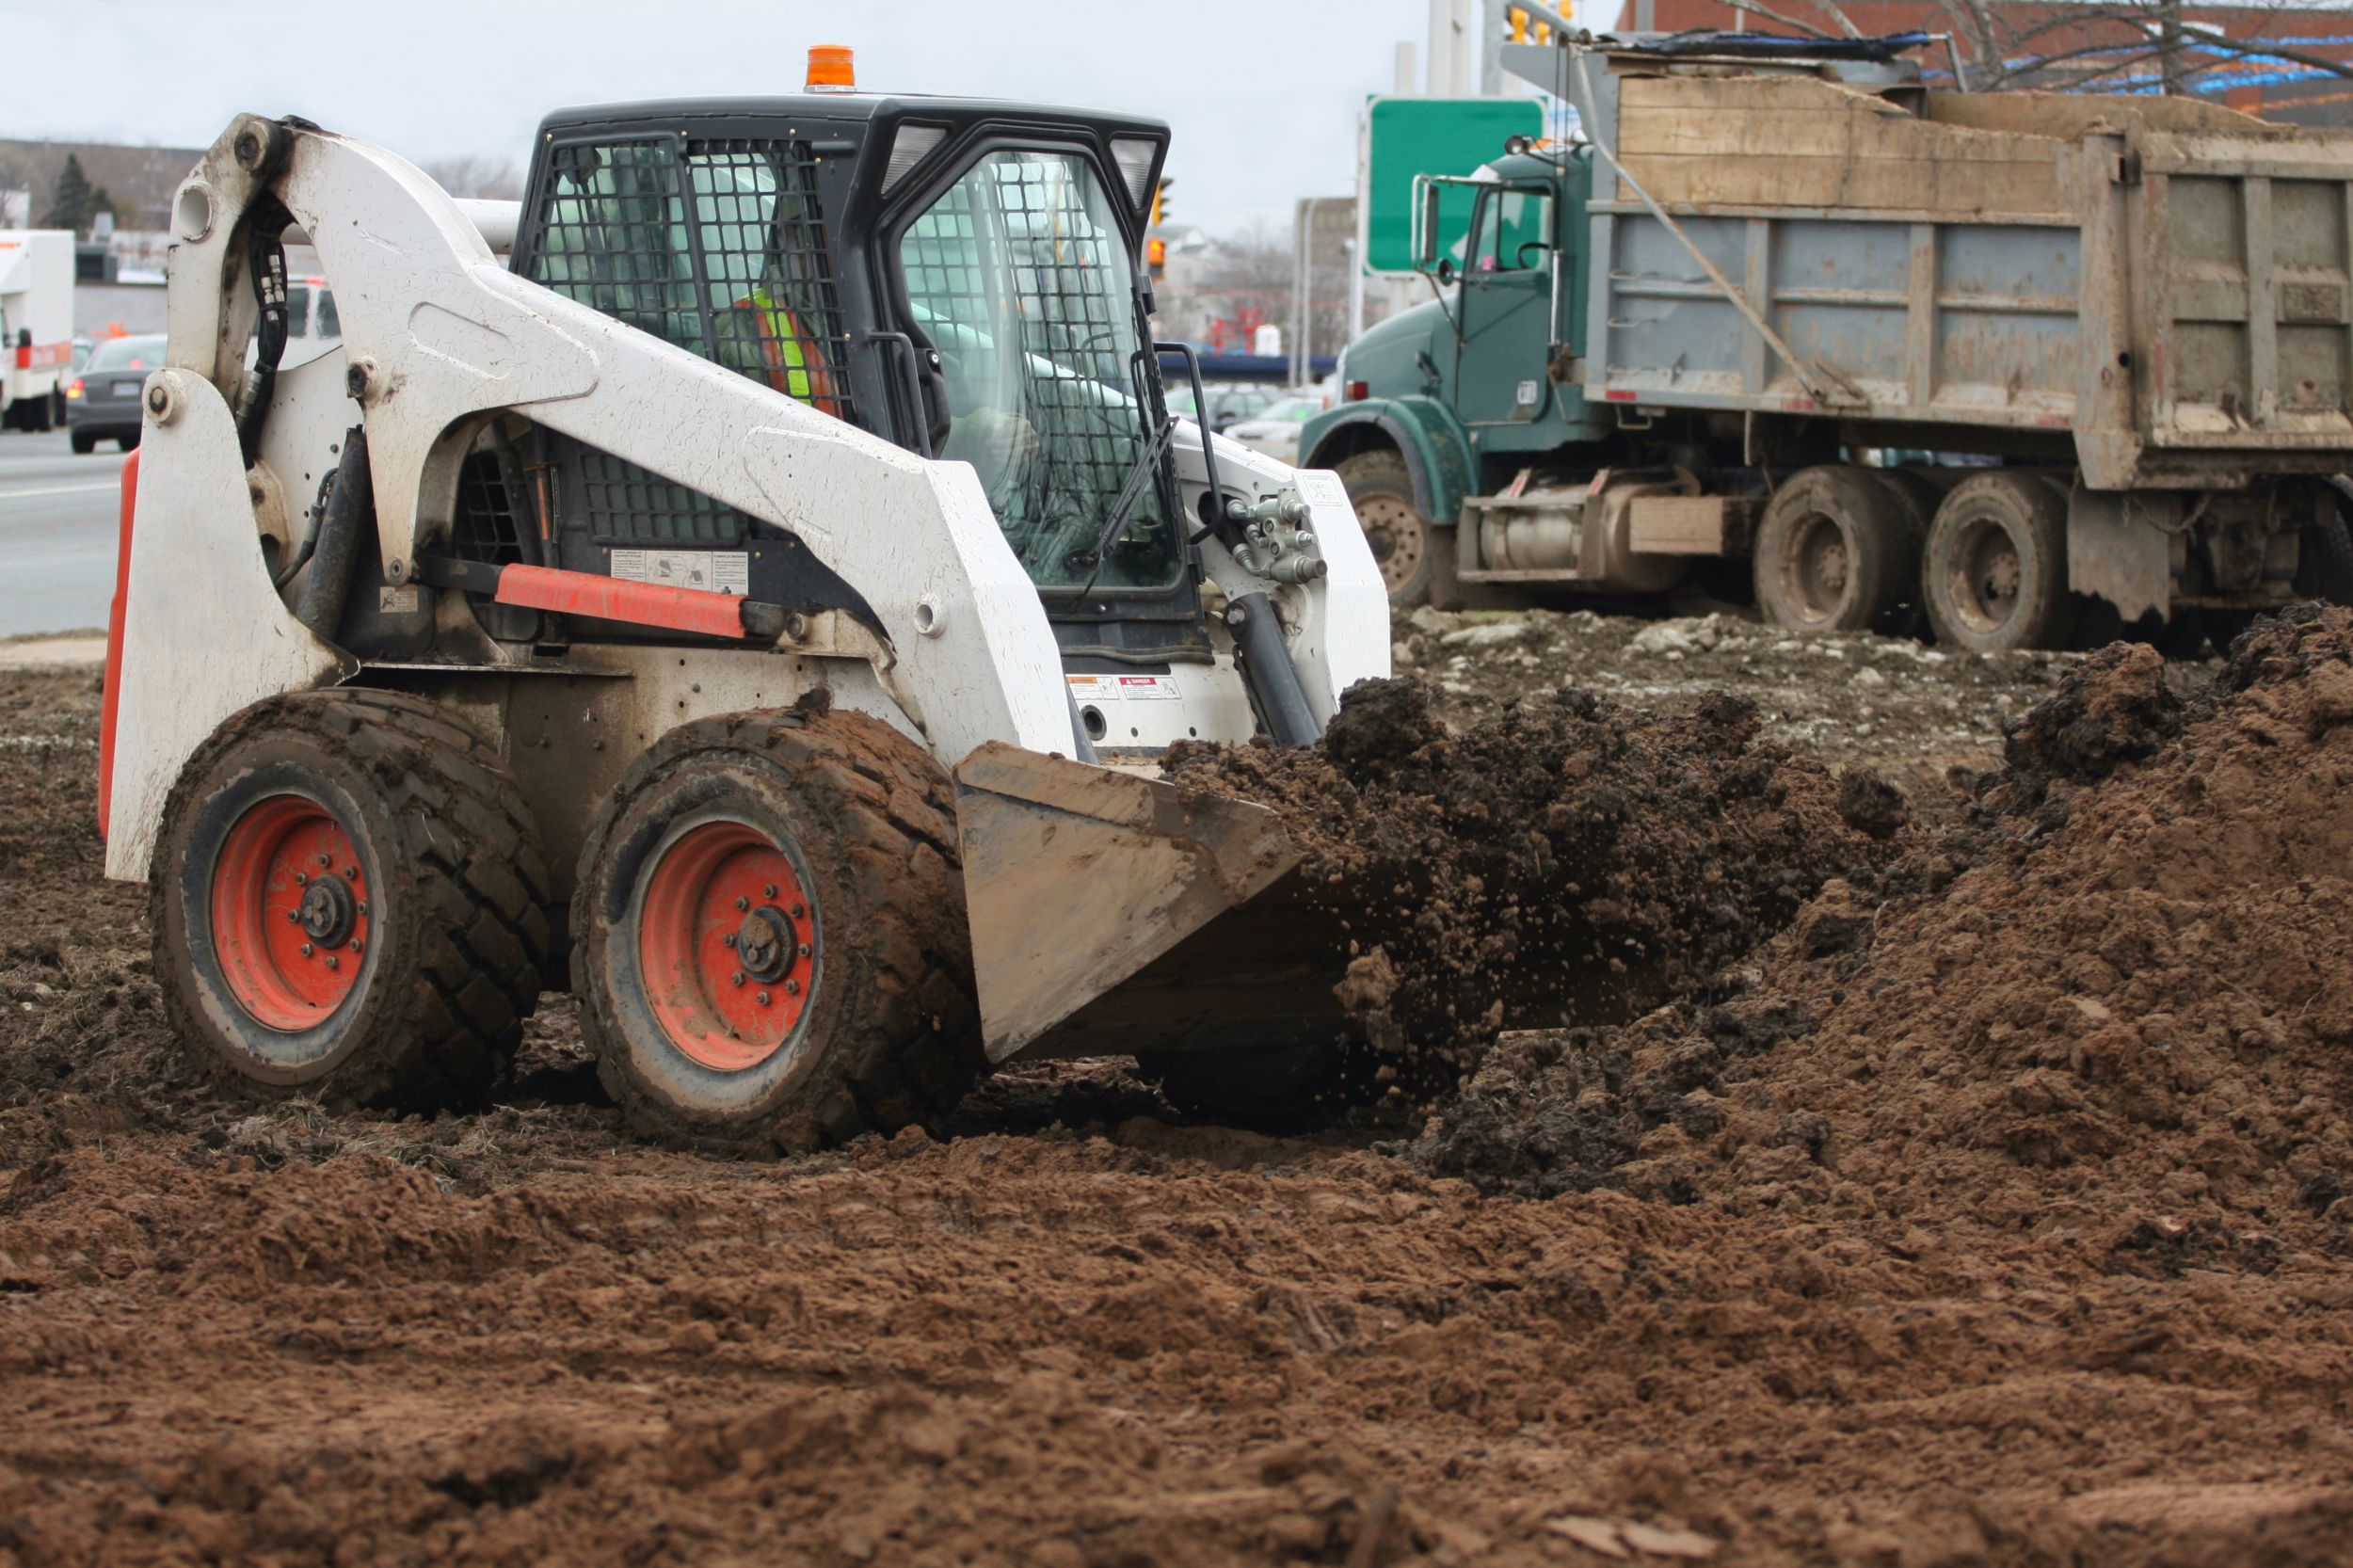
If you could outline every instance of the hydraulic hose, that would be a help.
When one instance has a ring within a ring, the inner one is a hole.
[[[1234,637],[1244,680],[1272,736],[1278,744],[1301,745],[1314,743],[1322,734],[1284,643],[1278,614],[1265,593],[1258,592],[1234,598],[1225,615]]]
[[[374,536],[372,478],[363,426],[355,425],[347,432],[340,458],[315,526],[310,569],[296,614],[298,620],[323,641],[335,641],[361,552]]]
[[[286,267],[280,236],[292,216],[274,196],[264,195],[255,207],[248,248],[248,263],[258,311],[255,340],[256,361],[236,415],[242,457],[248,470],[258,459],[259,440],[273,400],[276,376],[289,339],[289,318]]]

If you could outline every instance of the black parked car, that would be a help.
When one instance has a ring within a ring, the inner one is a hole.
[[[114,439],[126,453],[137,445],[141,427],[141,396],[147,374],[165,365],[166,335],[158,334],[114,338],[99,343],[79,373],[66,387],[68,429],[73,452],[90,454],[100,440]]]

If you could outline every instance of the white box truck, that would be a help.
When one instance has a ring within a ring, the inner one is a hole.
[[[56,428],[64,419],[63,384],[70,375],[75,261],[75,236],[66,230],[0,230],[0,428],[40,431]]]

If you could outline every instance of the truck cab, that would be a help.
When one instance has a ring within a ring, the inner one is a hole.
[[[1593,152],[1588,144],[1532,144],[1515,136],[1501,156],[1465,177],[1425,177],[1419,184],[1416,227],[1417,264],[1436,296],[1372,327],[1345,349],[1339,371],[1340,399],[1302,431],[1303,463],[1337,470],[1347,484],[1394,600],[1417,603],[1435,591],[1448,602],[1464,598],[1461,554],[1456,527],[1464,504],[1509,486],[1531,467],[1606,462],[1617,421],[1588,407],[1581,357],[1589,294],[1588,204],[1593,186]],[[1446,185],[1467,187],[1473,197],[1467,232],[1451,248],[1439,245],[1436,195]]]

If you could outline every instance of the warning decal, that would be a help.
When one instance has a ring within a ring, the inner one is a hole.
[[[739,595],[748,593],[748,556],[745,552],[615,549],[610,553],[612,577],[622,580]]]

